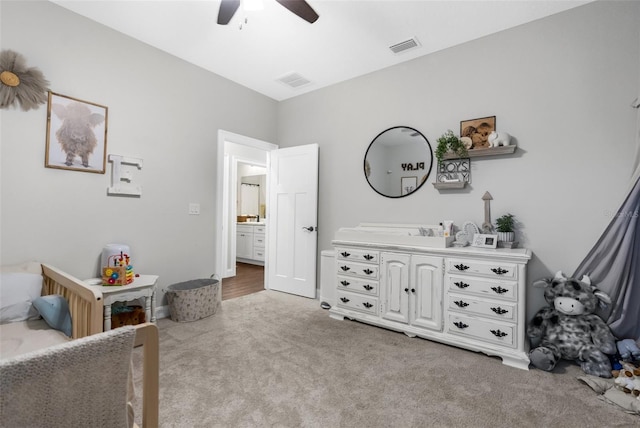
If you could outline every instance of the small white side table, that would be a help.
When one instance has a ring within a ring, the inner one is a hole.
[[[157,275],[138,275],[131,284],[120,286],[101,286],[102,281],[98,278],[90,279],[83,281],[102,291],[104,308],[104,331],[111,331],[111,324],[112,304],[116,302],[124,302],[141,298],[145,298],[145,316],[147,321],[156,322],[155,311],[156,301],[155,288],[158,277]]]

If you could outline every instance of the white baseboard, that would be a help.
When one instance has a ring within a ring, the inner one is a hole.
[[[156,319],[166,318],[170,317],[169,306],[165,305],[165,306],[156,307],[155,311]]]

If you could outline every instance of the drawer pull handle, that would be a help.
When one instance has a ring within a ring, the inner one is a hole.
[[[340,300],[344,303],[346,303],[350,301],[351,300],[345,297],[341,297]]]
[[[342,283],[340,284],[346,287],[351,284],[349,283],[351,282],[344,280],[343,280],[339,283]]]
[[[470,284],[465,283],[461,281],[453,283],[458,287],[461,288],[466,288],[470,286]]]
[[[363,303],[363,306],[368,309],[372,307],[374,305],[370,304],[372,303],[367,302]]]
[[[366,254],[363,256],[361,257],[364,257],[365,260],[369,260],[373,259],[373,256],[370,254]]]
[[[454,322],[453,324],[457,327],[461,329],[465,329],[466,328],[470,326],[462,322]]]
[[[364,269],[363,272],[368,275],[372,275],[370,274],[374,273],[374,271],[370,269],[366,268],[368,269]]]
[[[364,285],[363,284],[363,288],[368,291],[372,290],[374,288],[368,284]]]
[[[340,266],[341,270],[345,271],[349,271],[350,269],[350,267],[345,265],[346,266],[341,266],[341,268]]]
[[[504,309],[500,307],[494,308],[496,307],[491,307],[491,310],[495,312],[496,314],[501,315],[505,314],[506,313],[510,311]]]
[[[407,293],[410,291],[408,290],[410,289],[406,288],[403,290]]]
[[[497,293],[500,294],[506,293],[506,292],[510,290],[500,287],[502,286],[499,286],[495,287],[491,287],[492,290]]]
[[[507,273],[510,271],[506,270],[503,269],[499,267],[497,268],[492,268],[491,271],[498,275],[502,275]]]
[[[502,331],[498,329],[499,330],[490,330],[492,334],[493,334],[497,337],[503,337],[507,336],[507,333],[503,332]]]
[[[345,251],[346,252],[342,252],[341,254],[344,258],[348,258],[351,254]]]
[[[412,288],[411,291],[413,293],[417,292],[416,291],[415,288]]]
[[[470,267],[463,264],[457,264],[459,265],[454,265],[454,267],[461,271],[465,271],[466,270]]]
[[[459,307],[463,308],[469,306],[469,304],[461,300],[459,301],[454,301],[455,304]]]

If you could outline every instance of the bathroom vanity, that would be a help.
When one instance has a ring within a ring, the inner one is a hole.
[[[333,242],[335,253],[335,303],[330,310],[330,317],[340,320],[347,318],[405,333],[411,337],[416,336],[502,358],[504,364],[527,370],[529,365],[528,344],[525,334],[526,286],[526,269],[532,253],[526,249],[490,249],[471,247],[450,247],[453,237],[421,236],[431,226],[363,223],[354,228],[342,228],[336,232]]]
[[[238,261],[252,264],[264,265],[265,257],[265,237],[266,225],[262,222],[243,222],[236,224],[236,258]]]

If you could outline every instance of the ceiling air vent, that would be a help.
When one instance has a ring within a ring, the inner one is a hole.
[[[393,45],[388,48],[394,53],[397,54],[405,51],[411,49],[418,47],[420,44],[416,37],[412,38]]]
[[[277,80],[282,83],[293,88],[297,88],[306,85],[312,82],[301,75],[297,73],[293,72],[279,78]]]

